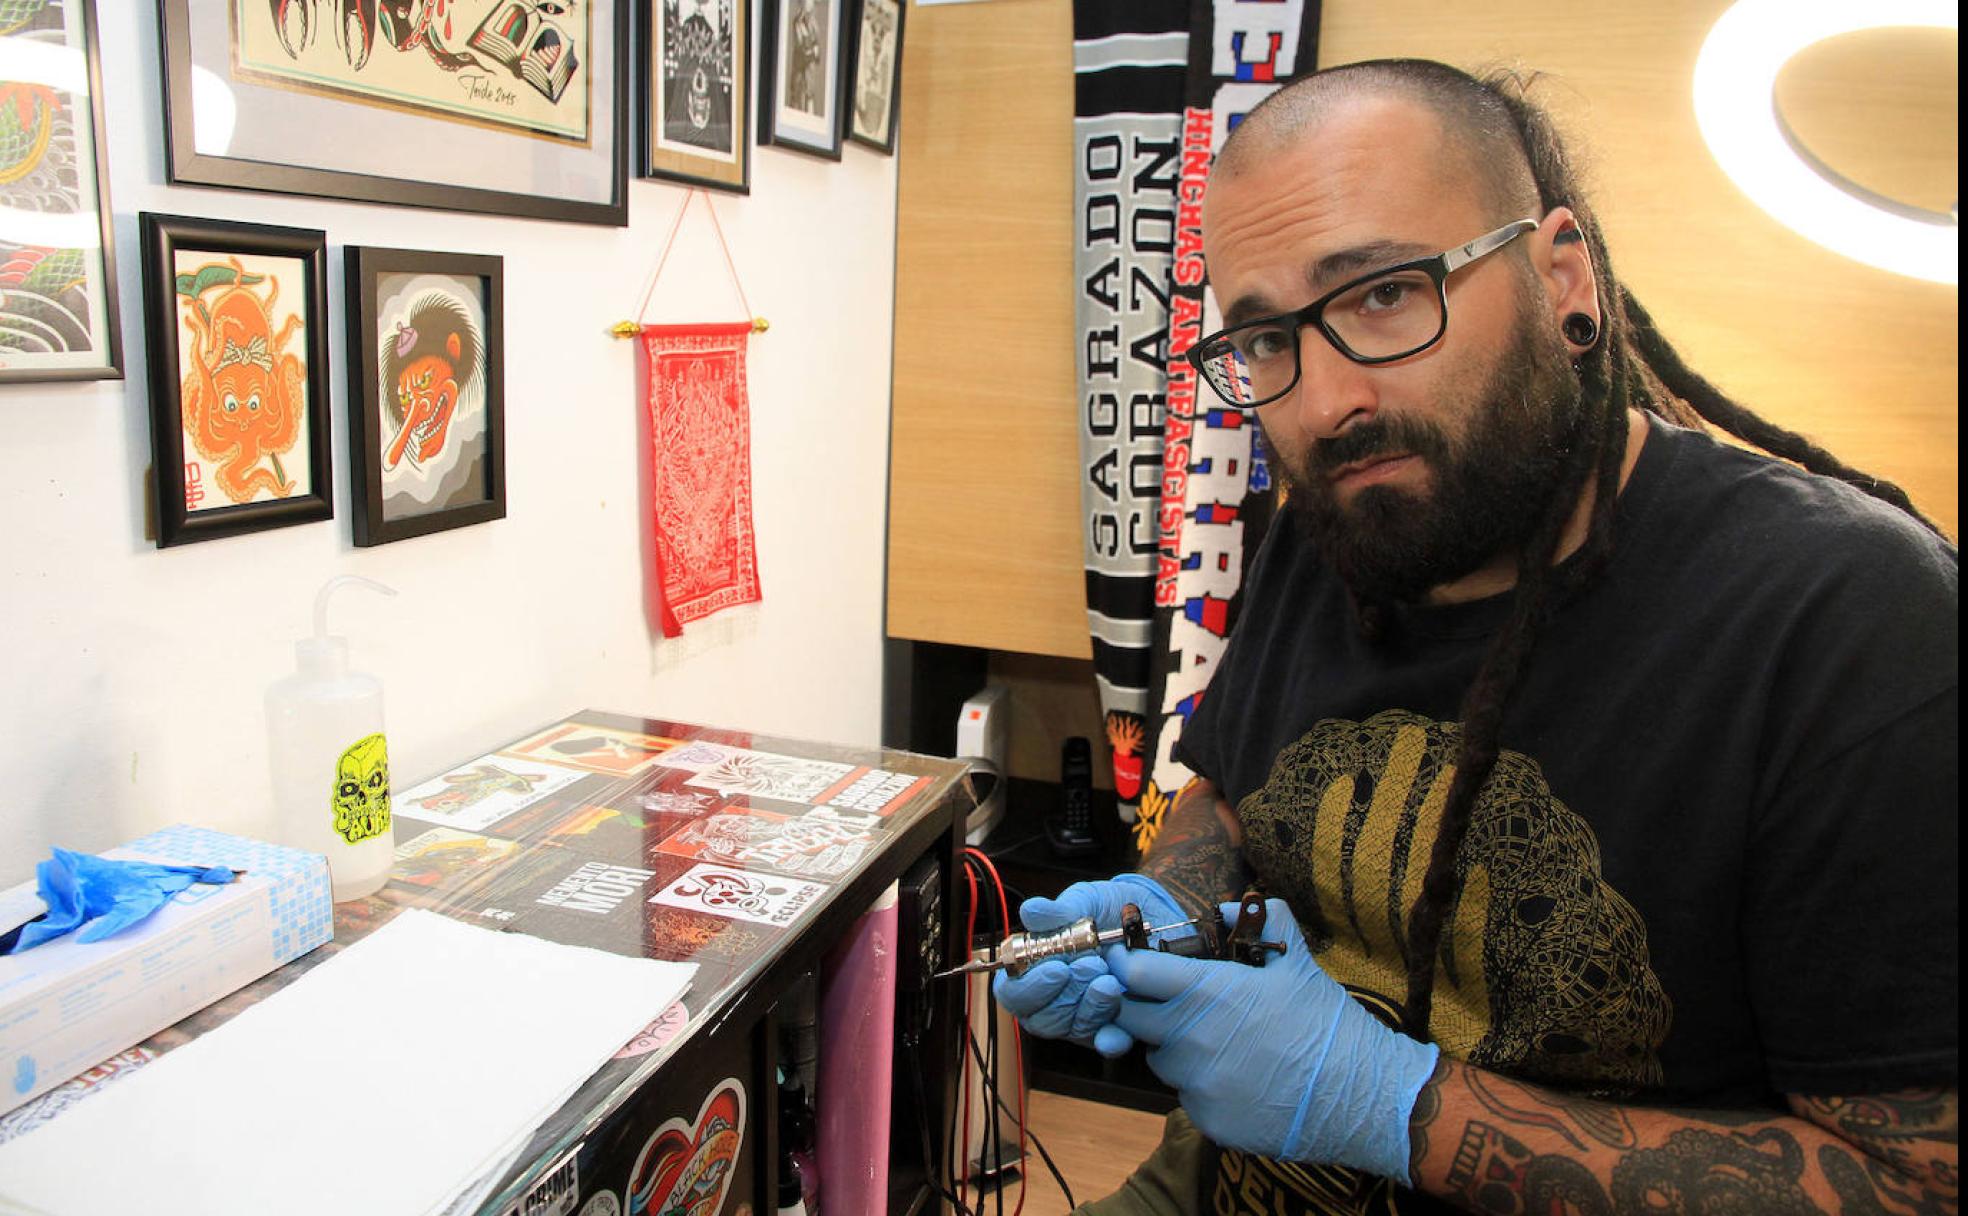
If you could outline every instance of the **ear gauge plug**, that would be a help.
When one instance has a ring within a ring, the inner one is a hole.
[[[1595,345],[1599,335],[1598,322],[1588,314],[1581,312],[1573,312],[1562,321],[1561,330],[1566,339],[1576,345],[1588,350]]]

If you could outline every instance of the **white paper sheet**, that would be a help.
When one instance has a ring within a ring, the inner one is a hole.
[[[32,1133],[0,1147],[0,1210],[66,1216],[143,1212],[150,1216],[349,1216],[420,1216],[441,1209],[687,987],[695,965],[633,959],[475,927],[412,908],[286,988]]]

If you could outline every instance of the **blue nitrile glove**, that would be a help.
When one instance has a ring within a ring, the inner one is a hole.
[[[1111,973],[1128,990],[1115,1024],[1152,1048],[1146,1061],[1173,1088],[1197,1127],[1218,1144],[1284,1160],[1349,1166],[1407,1183],[1409,1179],[1409,1124],[1415,1099],[1435,1069],[1440,1049],[1407,1037],[1384,1025],[1316,965],[1284,900],[1267,900],[1264,940],[1282,942],[1286,950],[1259,967],[1109,946],[1105,955]],[[1227,903],[1224,917],[1234,925],[1239,906]]]
[[[225,867],[177,866],[130,860],[111,860],[54,847],[51,859],[37,864],[37,891],[49,909],[44,917],[25,924],[9,953],[18,953],[77,929],[76,940],[87,943],[109,937],[146,919],[176,893],[197,882],[220,884],[233,882],[235,871]]]
[[[1044,1038],[1061,1038],[1091,1046],[1107,1057],[1125,1055],[1134,1040],[1113,1022],[1123,991],[1099,955],[1089,955],[1071,960],[1048,959],[1015,978],[1002,971],[994,977],[993,992],[998,1002],[1016,1015],[1027,1031]],[[1088,917],[1103,931],[1120,928],[1123,905],[1135,903],[1149,926],[1172,924],[1189,918],[1178,903],[1155,880],[1129,872],[1111,880],[1074,883],[1052,899],[1037,897],[1023,901],[1018,912],[1026,931],[1038,932],[1061,928]],[[1157,940],[1195,934],[1193,927],[1153,936]]]

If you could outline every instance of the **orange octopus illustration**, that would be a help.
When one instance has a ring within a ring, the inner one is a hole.
[[[295,490],[278,457],[296,446],[306,405],[305,363],[286,349],[303,322],[299,315],[290,316],[276,331],[272,320],[279,284],[265,275],[247,273],[235,257],[222,264],[212,263],[177,277],[176,288],[186,307],[185,322],[191,331],[190,370],[182,384],[183,431],[199,455],[215,465],[214,481],[232,503],[247,503],[262,489],[284,498]],[[265,283],[264,297],[252,289]],[[272,468],[258,467],[264,458]]]

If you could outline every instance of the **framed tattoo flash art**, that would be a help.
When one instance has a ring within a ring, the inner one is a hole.
[[[169,179],[177,182],[615,225],[626,224],[628,0],[161,0]]]
[[[750,4],[740,0],[642,0],[640,170],[642,176],[670,179],[743,194],[749,194]]]
[[[120,378],[122,371],[106,161],[101,142],[103,126],[94,0],[51,0],[0,12],[0,382]]]
[[[845,115],[845,134],[849,139],[888,154],[894,154],[898,117],[904,5],[901,0],[861,0],[855,44],[848,106]]]
[[[354,544],[367,547],[505,517],[505,451],[503,419],[503,266],[501,257],[350,246],[346,251],[346,289],[349,301],[349,430]]]
[[[325,270],[326,244],[323,232],[143,213],[140,217],[149,355],[157,544],[164,547],[332,517]]]
[[[841,109],[847,68],[845,7],[851,0],[763,0],[759,142],[784,147],[835,160],[841,159]]]

